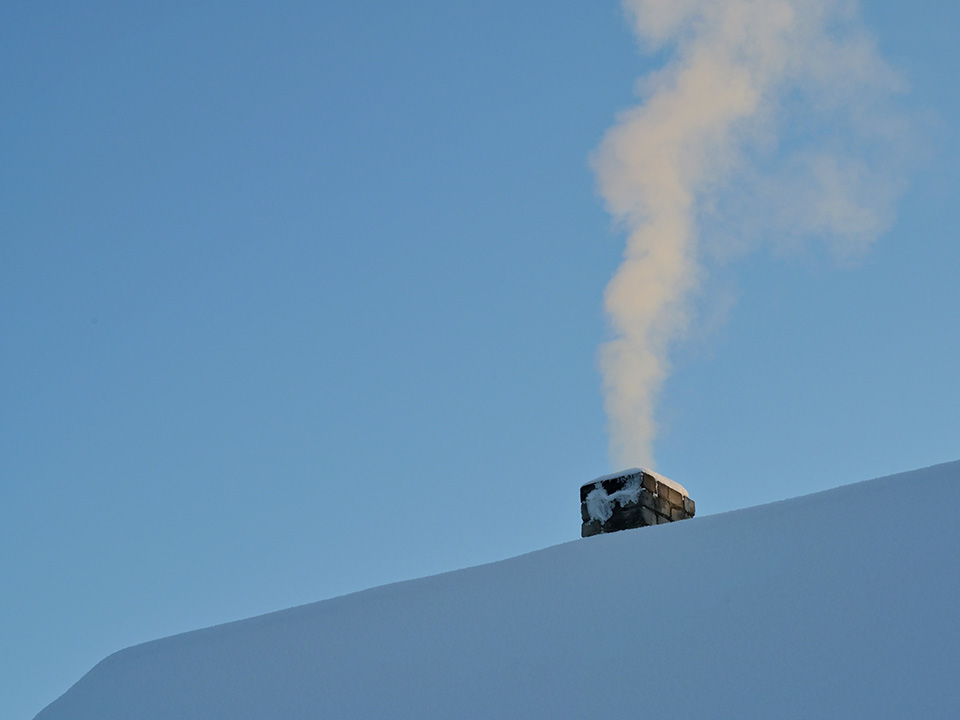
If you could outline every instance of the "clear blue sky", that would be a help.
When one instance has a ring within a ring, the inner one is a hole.
[[[142,641],[387,583],[511,556],[579,537],[578,485],[610,470],[596,349],[607,336],[602,293],[620,258],[624,239],[602,207],[588,160],[618,111],[634,104],[633,83],[663,58],[642,56],[616,2],[390,3],[247,2],[5,3],[0,10],[0,184],[0,716],[29,719],[108,653]],[[724,318],[677,348],[659,407],[658,470],[686,485],[706,515],[960,457],[960,335],[956,196],[960,189],[959,4],[945,1],[907,5],[864,1],[864,19],[887,61],[905,73],[913,89],[900,102],[922,119],[929,148],[900,203],[896,222],[857,266],[840,268],[816,248],[788,257],[764,249],[717,269],[714,276],[737,297]]]

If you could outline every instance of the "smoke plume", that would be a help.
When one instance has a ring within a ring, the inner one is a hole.
[[[890,100],[904,88],[900,78],[885,64],[857,16],[855,3],[844,0],[624,0],[625,9],[643,49],[667,58],[663,66],[637,82],[642,103],[620,114],[591,159],[607,209],[628,234],[623,261],[604,292],[613,337],[600,351],[612,463],[653,467],[652,448],[656,433],[655,402],[670,369],[669,353],[690,329],[708,265],[753,248],[761,242],[789,243],[808,237],[823,241],[839,260],[856,258],[890,225],[900,186],[893,169],[905,129]]]

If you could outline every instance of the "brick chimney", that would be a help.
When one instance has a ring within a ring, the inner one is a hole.
[[[652,471],[635,468],[595,479],[580,487],[582,525],[581,532],[582,537],[692,518],[695,513],[695,504],[682,485]]]

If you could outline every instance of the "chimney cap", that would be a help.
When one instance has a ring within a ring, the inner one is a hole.
[[[583,485],[584,486],[597,484],[603,481],[626,477],[641,474],[646,474],[652,476],[655,480],[672,488],[684,496],[689,497],[689,493],[681,484],[666,477],[654,471],[643,468],[636,467],[601,476]]]

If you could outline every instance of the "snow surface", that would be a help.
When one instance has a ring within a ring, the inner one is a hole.
[[[960,536],[956,516],[960,501],[960,461],[750,509],[579,540],[501,562],[384,587],[135,646],[108,657],[36,717],[40,720],[96,720],[388,718],[447,719],[455,718],[597,718],[646,716],[658,718],[960,718],[960,562]]]
[[[617,503],[623,506],[636,503],[642,490],[641,477],[637,475],[628,480],[626,484],[619,490],[608,494],[601,484],[595,488],[587,495],[586,502],[588,514],[591,519],[605,522],[612,517],[614,507]]]

